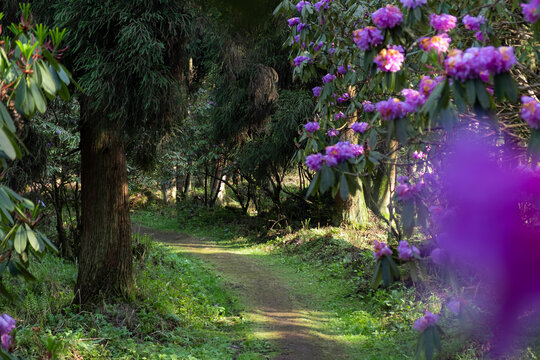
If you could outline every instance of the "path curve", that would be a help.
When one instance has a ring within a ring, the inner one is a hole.
[[[336,343],[322,337],[310,330],[310,322],[317,321],[291,288],[274,274],[275,269],[256,260],[252,256],[236,252],[232,249],[203,238],[197,238],[181,233],[160,231],[146,228],[135,224],[132,229],[137,233],[150,235],[156,240],[179,248],[181,252],[191,254],[209,263],[230,282],[245,304],[251,321],[255,323],[256,336],[274,343],[280,353],[274,360],[311,360],[344,359],[341,354]]]

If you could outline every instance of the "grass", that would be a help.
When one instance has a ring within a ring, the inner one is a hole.
[[[251,256],[276,274],[294,289],[300,299],[308,304],[313,322],[311,326],[312,331],[338,342],[350,359],[414,359],[418,334],[411,327],[415,319],[423,315],[424,311],[441,312],[441,326],[447,330],[443,340],[443,348],[437,359],[451,359],[470,360],[483,358],[482,345],[477,341],[465,341],[458,330],[457,321],[442,309],[447,299],[443,289],[427,285],[416,288],[407,283],[395,283],[390,288],[373,290],[370,286],[374,262],[370,247],[374,237],[379,236],[377,231],[350,231],[334,227],[293,229],[283,229],[282,235],[268,237],[264,219],[242,218],[235,210],[221,209],[212,210],[185,206],[178,209],[170,208],[136,212],[132,218],[143,225],[166,231],[182,231],[195,236],[211,238],[239,253]],[[536,360],[539,348],[537,340],[535,344],[512,358]]]
[[[93,308],[81,308],[71,304],[76,276],[76,266],[52,255],[46,255],[41,261],[32,264],[32,270],[38,280],[30,283],[18,281],[11,284],[11,290],[20,297],[20,301],[10,304],[2,300],[3,309],[17,320],[15,355],[29,359],[48,359],[48,349],[55,347],[59,359],[234,359],[266,359],[268,351],[268,343],[251,339],[248,333],[248,325],[242,315],[242,308],[237,299],[226,287],[220,277],[209,269],[203,262],[177,254],[167,246],[158,244],[147,237],[136,237],[134,242],[136,294],[136,299],[133,303],[115,302],[104,302]]]

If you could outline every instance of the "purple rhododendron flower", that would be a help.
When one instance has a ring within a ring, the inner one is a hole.
[[[313,94],[315,97],[319,97],[322,91],[322,87],[318,86],[317,86],[312,89]]]
[[[423,159],[427,157],[427,155],[421,151],[414,151],[413,156],[414,159],[419,160]]]
[[[403,103],[399,99],[390,97],[388,100],[379,102],[375,104],[376,110],[380,113],[382,120],[389,121],[401,118],[407,115],[403,108]]]
[[[323,47],[324,43],[325,42],[321,41],[316,45],[314,46],[314,50],[317,51],[318,51]]]
[[[407,201],[413,198],[416,194],[417,190],[416,186],[409,184],[405,183],[399,185],[395,187],[395,189],[398,199],[403,201]]]
[[[539,12],[540,4],[540,0],[532,0],[528,3],[524,3],[520,4],[522,8],[522,12],[524,16],[526,21],[530,23],[534,23],[540,19],[540,10]]]
[[[308,25],[304,23],[299,23],[297,26],[297,32],[300,33],[303,29],[307,27]]]
[[[350,95],[347,93],[342,94],[339,98],[338,96],[337,101],[339,103],[343,103],[349,100],[350,100]]]
[[[309,122],[303,126],[308,133],[312,133],[320,129],[319,123],[314,121],[315,122]]]
[[[336,166],[340,163],[353,158],[360,156],[364,150],[362,146],[356,144],[352,144],[347,141],[342,141],[334,145],[326,147],[326,155],[323,157],[328,167],[332,167]]]
[[[353,32],[353,40],[360,50],[369,50],[372,46],[376,46],[383,43],[384,38],[382,33],[379,29],[369,26],[364,28],[355,30]]]
[[[399,8],[393,5],[387,5],[384,7],[379,9],[372,14],[372,19],[374,23],[377,27],[381,29],[392,28],[402,23],[403,15],[399,9]]]
[[[366,113],[370,113],[374,111],[375,111],[375,107],[370,101],[366,100],[362,102],[362,104],[363,108]]]
[[[430,25],[436,30],[441,33],[442,32],[447,32],[452,29],[456,27],[457,19],[456,17],[448,14],[443,14],[439,15],[435,14],[431,14],[430,17]]]
[[[331,74],[329,74],[325,75],[322,79],[322,82],[326,84],[327,83],[329,83],[332,82],[335,78],[336,80],[336,76]]]
[[[432,312],[426,311],[424,316],[416,320],[413,325],[413,329],[414,329],[421,333],[427,328],[431,326],[433,326],[437,323],[439,319],[439,315],[438,314],[434,314],[430,313]]]
[[[386,49],[382,49],[379,53],[374,59],[374,63],[377,64],[379,70],[386,72],[396,72],[400,70],[403,63],[405,59],[404,54],[404,49],[400,46],[395,46],[391,45]]]
[[[475,33],[475,37],[478,41],[482,42],[486,40],[484,36],[482,31],[478,31]]]
[[[419,88],[419,92],[425,97],[426,101],[427,99],[431,93],[439,83],[443,81],[445,79],[442,77],[438,77],[434,79],[429,78],[431,77],[426,76],[422,76],[421,80],[418,86]]]
[[[392,250],[388,247],[386,243],[375,240],[374,243],[374,256],[376,259],[380,259],[384,256],[391,256],[392,254]]]
[[[471,79],[478,79],[485,75],[485,71],[489,74],[498,74],[509,71],[517,61],[512,47],[503,47],[495,48],[491,47],[473,47],[465,50],[465,52],[458,50],[451,50],[444,63],[446,71],[448,75],[462,82]]]
[[[473,31],[479,31],[482,24],[486,23],[486,19],[485,17],[481,15],[477,17],[474,17],[469,15],[465,15],[462,21],[466,29]]]
[[[345,114],[344,113],[340,111],[340,112],[335,114],[334,117],[337,120],[341,119],[345,117]]]
[[[427,100],[425,96],[420,93],[419,91],[412,89],[405,89],[401,91],[401,93],[405,98],[405,102],[407,105],[407,110],[412,110],[410,111],[406,111],[409,112],[416,112],[420,106],[423,106]]]
[[[362,133],[362,134],[369,128],[369,124],[366,122],[357,122],[350,125],[350,128],[356,133]]]
[[[334,137],[339,135],[339,131],[337,129],[333,128],[327,131],[327,135],[330,137]]]
[[[397,246],[398,254],[398,258],[404,261],[406,261],[410,260],[416,255],[420,256],[420,252],[419,249],[414,246],[412,246],[406,241],[401,241],[400,240],[398,248]]]
[[[410,10],[423,5],[427,4],[427,0],[400,0],[401,4],[406,8]]]
[[[445,53],[448,49],[451,41],[452,41],[450,37],[445,33],[437,35],[431,37],[424,37],[419,40],[419,45],[422,50],[426,51],[435,50],[438,54]]]
[[[288,26],[291,27],[292,27],[299,24],[300,22],[300,18],[298,17],[294,17],[289,19],[288,20]]]
[[[305,162],[308,168],[313,171],[318,171],[321,169],[324,159],[322,154],[318,153],[316,154],[312,154],[307,156]]]
[[[298,56],[293,60],[295,65],[295,66],[299,67],[300,65],[306,61],[310,60],[310,58],[305,56]]]
[[[531,325],[532,319],[524,315],[533,313],[540,308],[540,263],[536,257],[540,252],[540,179],[535,172],[517,171],[497,162],[505,155],[490,156],[510,151],[502,146],[486,145],[479,139],[470,139],[460,135],[462,141],[452,146],[449,155],[441,160],[443,167],[440,171],[442,182],[441,193],[446,194],[447,208],[452,209],[452,213],[444,218],[440,225],[442,235],[437,240],[440,247],[447,251],[454,263],[465,271],[474,271],[476,277],[482,280],[482,306],[487,307],[486,316],[490,317],[491,326],[497,328],[496,338],[492,342],[500,350],[505,351],[516,335]]]
[[[522,96],[521,101],[523,105],[521,109],[521,116],[529,125],[532,129],[540,130],[540,103],[535,99],[531,97],[526,96]]]
[[[16,324],[15,320],[10,316],[9,315],[4,313],[0,318],[0,324],[1,342],[1,346],[6,352],[9,348],[11,338],[12,337],[8,334],[15,328]]]
[[[299,2],[296,6],[296,7],[299,12],[303,12],[302,11],[304,7],[304,6],[312,4],[308,1],[305,1],[303,0]]]
[[[348,67],[343,66],[345,65],[340,65],[338,69],[338,73],[342,75],[345,75],[348,71]]]

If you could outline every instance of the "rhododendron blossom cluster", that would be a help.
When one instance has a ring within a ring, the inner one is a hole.
[[[486,18],[483,16],[474,17],[469,15],[465,15],[462,21],[466,29],[473,31],[479,31],[482,24],[486,23]]]
[[[3,349],[7,351],[9,347],[11,341],[11,337],[10,333],[12,332],[16,325],[16,323],[14,319],[10,316],[9,315],[4,313],[0,318],[0,327],[1,345]]]
[[[360,50],[368,50],[372,47],[382,44],[384,37],[380,30],[371,26],[369,26],[364,28],[353,31],[353,40]]]
[[[435,14],[430,14],[430,25],[436,30],[440,33],[444,33],[456,27],[457,19],[456,17],[448,14],[443,14],[439,15]]]
[[[418,86],[419,90],[420,93],[427,99],[436,86],[444,80],[444,77],[440,76],[433,79],[428,76],[422,76]]]
[[[399,119],[404,117],[408,114],[406,110],[407,106],[401,101],[399,99],[390,97],[388,100],[379,102],[375,105],[377,112],[379,112],[383,120],[388,121]]]
[[[319,171],[321,168],[323,163],[330,167],[334,167],[343,162],[360,156],[364,153],[364,149],[363,145],[353,144],[347,141],[342,141],[335,144],[336,145],[327,146],[325,150],[325,156],[319,153],[310,155],[306,157],[306,164],[310,170]]]
[[[490,74],[498,74],[509,71],[517,61],[514,54],[512,47],[501,47],[497,48],[491,47],[480,47],[482,48],[473,47],[464,51],[458,50],[451,50],[444,63],[446,71],[448,75],[458,80],[463,82],[470,79],[478,79]]]
[[[524,95],[521,99],[523,105],[521,111],[521,116],[529,125],[532,129],[540,130],[540,102],[533,98]]]
[[[303,126],[308,133],[312,133],[316,131],[320,128],[319,123],[314,121],[315,122],[309,122]]]
[[[402,23],[403,15],[399,9],[399,8],[393,5],[388,5],[384,7],[379,9],[372,14],[372,18],[373,22],[377,27],[381,29],[392,28]]]
[[[445,33],[430,37],[424,37],[419,40],[419,45],[422,50],[427,51],[434,50],[439,54],[447,52],[451,41],[451,38]]]
[[[528,3],[522,3],[521,6],[522,8],[522,12],[527,22],[533,23],[537,22],[540,18],[540,0],[532,0]]]
[[[400,240],[399,245],[397,248],[398,252],[398,258],[404,261],[406,261],[410,260],[414,258],[414,256],[419,256],[420,252],[418,248],[414,246],[412,246],[406,241],[401,241]]]
[[[391,45],[386,49],[382,49],[379,53],[374,59],[374,63],[377,64],[379,70],[386,72],[396,72],[400,70],[403,63],[405,59],[403,47],[399,46]]]
[[[376,259],[380,259],[384,256],[391,256],[393,252],[392,251],[387,245],[386,243],[375,240],[374,243],[374,256]]]
[[[409,9],[413,9],[420,6],[425,5],[427,4],[427,0],[400,0],[401,4],[406,8]]]
[[[370,113],[374,111],[375,111],[375,107],[370,101],[366,100],[362,102],[363,109],[366,113]]]
[[[436,325],[439,319],[439,315],[438,314],[434,314],[429,311],[426,311],[424,316],[418,319],[414,322],[413,327],[416,330],[421,333],[422,332],[428,327]]]
[[[363,133],[369,128],[369,124],[366,122],[357,122],[350,125],[350,128],[356,133]]]

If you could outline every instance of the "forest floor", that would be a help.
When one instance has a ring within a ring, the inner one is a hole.
[[[183,253],[195,256],[211,264],[218,272],[224,276],[228,283],[238,294],[241,302],[245,305],[246,315],[249,322],[253,324],[256,337],[274,343],[279,350],[274,359],[278,360],[345,359],[347,355],[343,353],[338,343],[316,331],[318,325],[326,320],[320,312],[311,310],[309,305],[302,298],[302,294],[298,293],[280,274],[279,264],[270,264],[262,260],[256,255],[246,253],[241,247],[218,244],[214,241],[203,238],[199,238],[176,232],[168,232],[151,229],[134,224],[134,231],[140,234],[150,235],[157,241],[163,242]]]

